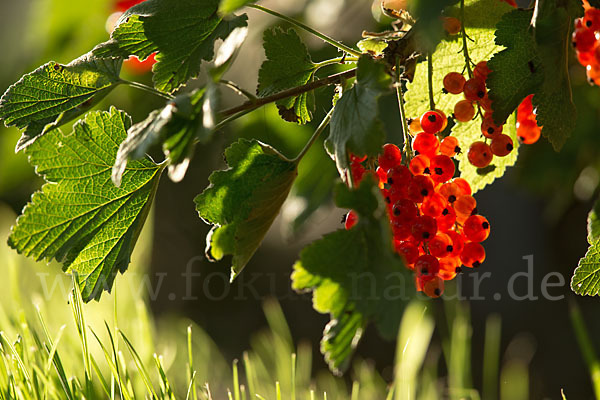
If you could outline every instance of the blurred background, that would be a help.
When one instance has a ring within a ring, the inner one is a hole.
[[[571,327],[568,310],[571,300],[579,304],[596,345],[600,345],[599,299],[579,298],[570,292],[569,282],[577,263],[587,250],[586,216],[598,194],[600,175],[600,88],[588,86],[584,70],[573,61],[571,74],[579,116],[575,133],[559,154],[544,140],[521,148],[518,162],[505,177],[477,194],[479,212],[491,221],[492,234],[485,244],[488,256],[483,268],[461,275],[450,293],[458,293],[470,310],[472,343],[472,386],[479,389],[483,384],[482,365],[486,323],[493,314],[501,320],[501,363],[519,365],[525,377],[525,391],[531,399],[558,399],[562,388],[569,399],[593,399],[592,387]],[[209,229],[197,216],[192,199],[207,186],[209,172],[223,167],[222,150],[237,137],[253,137],[277,147],[287,156],[296,155],[314,130],[315,122],[304,127],[281,121],[274,106],[268,106],[240,119],[218,135],[212,143],[199,147],[185,180],[177,185],[163,178],[155,203],[154,212],[142,250],[138,251],[142,273],[127,278],[147,299],[150,314],[159,322],[181,317],[194,322],[213,342],[225,366],[253,345],[252,339],[268,325],[264,310],[265,299],[276,298],[289,325],[293,343],[306,343],[315,371],[327,369],[319,352],[319,341],[328,317],[313,311],[309,295],[296,295],[290,288],[290,270],[302,248],[325,233],[339,228],[344,211],[332,205],[330,190],[337,172],[321,146],[315,146],[300,166],[299,180],[275,225],[242,275],[230,286],[228,263],[210,263],[204,258],[205,236]],[[26,0],[0,2],[0,91],[48,60],[67,63],[108,38],[107,21],[116,10],[114,0]],[[371,0],[265,0],[264,5],[301,20],[349,45],[358,42],[364,29],[375,31],[386,28]],[[19,132],[0,127],[0,246],[4,247],[8,227],[41,183],[22,154],[13,154]],[[227,77],[253,93],[263,54],[261,43],[264,29],[284,23],[249,9],[249,37]],[[381,339],[374,330],[368,329],[358,349],[359,358],[367,361],[366,374],[381,377],[380,385],[393,379],[395,344]],[[164,103],[160,99],[124,86],[116,89],[99,107],[113,104],[131,114],[136,123]],[[446,314],[440,300],[429,302],[438,323],[430,351],[442,346]],[[316,62],[336,56],[336,50],[300,32]],[[390,130],[397,125],[397,107],[391,100],[383,115]],[[331,96],[317,96],[316,124],[328,110]],[[151,84],[151,76],[132,67],[124,69],[129,78]],[[224,88],[222,98],[223,108],[238,104],[243,100]],[[0,274],[7,277],[9,265],[7,251],[0,251]],[[53,275],[61,269],[55,264],[27,267]],[[550,272],[557,272],[549,281],[558,285],[543,293],[542,284]],[[337,381],[340,385],[356,376],[356,371]],[[446,376],[445,366],[440,366],[440,376]],[[2,299],[6,308],[14,299]],[[323,73],[335,73],[335,65]],[[58,303],[68,301],[59,295]],[[502,383],[511,386],[506,376]]]

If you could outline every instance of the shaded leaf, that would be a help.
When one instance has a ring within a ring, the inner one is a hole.
[[[376,156],[380,152],[385,140],[385,133],[378,115],[378,103],[381,96],[391,89],[391,78],[386,72],[386,66],[374,60],[368,56],[362,56],[358,63],[357,80],[355,85],[344,93],[341,98],[337,101],[330,125],[330,133],[326,143],[326,147],[331,157],[335,160],[340,176],[346,181],[348,180],[349,154]]]
[[[126,131],[131,124],[130,118],[123,112],[111,108],[110,112],[90,112],[85,118],[74,125],[74,131],[66,136],[59,129],[47,133],[26,149],[30,162],[47,182],[32,198],[13,228],[8,241],[9,245],[24,255],[33,257],[37,260],[54,259],[62,262],[65,272],[77,272],[83,298],[87,301],[100,298],[103,290],[110,290],[117,272],[123,272],[127,269],[133,249],[150,208],[157,186],[162,168],[149,160],[132,161],[124,172],[121,188],[116,188],[111,181],[111,169],[121,140],[125,139]]]
[[[196,141],[206,142],[212,137],[214,122],[214,110],[215,106],[211,104],[215,95],[214,91],[209,91],[203,89],[178,96],[167,104],[162,110],[155,110],[143,121],[134,125],[129,129],[127,137],[120,145],[112,171],[112,179],[115,185],[120,186],[122,176],[126,168],[128,161],[143,158],[152,146],[161,143],[163,151],[168,162],[170,178],[176,182],[181,181],[185,175],[195,147]]]
[[[156,88],[165,92],[173,92],[183,85],[190,79],[198,76],[202,60],[211,61],[214,55],[214,42],[219,39],[226,39],[235,28],[247,26],[246,15],[224,19],[216,12],[220,0],[147,0],[127,10],[118,21],[109,41],[94,48],[94,54],[102,56],[114,56],[126,59],[132,54],[143,60],[158,51],[153,69],[153,80]]]
[[[313,305],[316,311],[330,314],[331,321],[326,327],[321,345],[321,349],[331,369],[337,373],[343,372],[349,365],[351,356],[368,322],[373,322],[384,337],[392,339],[397,333],[404,305],[415,293],[412,275],[392,249],[392,239],[385,206],[375,182],[368,176],[356,190],[350,190],[340,182],[336,188],[336,203],[339,207],[355,209],[360,216],[356,226],[349,230],[338,230],[311,244],[303,250],[292,274],[293,288],[298,291],[311,291],[313,295]]]
[[[271,147],[255,140],[241,139],[226,150],[225,157],[230,169],[214,172],[209,179],[211,183],[195,200],[197,210],[201,218],[214,226],[207,238],[207,258],[218,261],[227,255],[232,255],[232,280],[242,271],[262,241],[288,195],[297,174],[296,164],[284,158],[281,154]]]
[[[571,283],[571,287],[574,292],[580,295],[596,296],[600,294],[600,205],[600,201],[597,201],[588,216],[588,242],[590,246],[584,258],[580,260],[578,266],[575,270]]]
[[[17,82],[8,88],[0,100],[0,118],[7,127],[14,126],[24,131],[16,147],[17,152],[22,150],[34,142],[38,137],[51,130],[67,123],[89,110],[110,92],[114,87],[120,83],[119,75],[121,64],[120,59],[99,59],[94,57],[89,53],[66,65],[62,65],[52,61],[25,75]]]
[[[313,63],[307,48],[294,29],[290,29],[286,31],[279,27],[265,31],[263,36],[265,53],[267,58],[260,67],[257,94],[262,97],[271,95],[284,90],[303,85],[313,80],[317,65]],[[278,101],[277,105],[280,111],[280,115],[287,121],[296,122],[304,124],[312,119],[311,112],[314,106],[313,94],[308,92],[298,96]]]

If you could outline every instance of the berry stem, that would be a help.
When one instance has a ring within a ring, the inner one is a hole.
[[[239,95],[247,98],[248,100],[253,101],[258,100],[256,99],[258,98],[248,91],[242,88],[236,83],[229,80],[222,79],[218,82],[229,88]]]
[[[358,57],[339,57],[332,59],[323,61],[315,64],[315,69],[317,70],[324,67],[331,65],[339,64],[343,64],[346,62],[352,62],[354,63],[358,61]]]
[[[362,53],[347,46],[314,29],[296,20],[270,9],[263,6],[258,5],[254,4],[249,4],[248,7],[253,8],[271,15],[275,16],[300,28],[318,37],[333,46],[345,52],[355,56],[360,57]]]
[[[122,82],[132,87],[143,90],[168,100],[173,100],[174,96],[171,95],[166,93],[161,92],[152,87],[146,85],[139,82],[134,81],[122,80]]]
[[[434,110],[436,109],[433,94],[433,71],[432,54],[430,51],[427,56],[428,76],[428,90],[429,100],[430,110]]]
[[[335,108],[332,108],[324,118],[321,123],[315,131],[305,146],[298,156],[291,161],[298,164],[307,153],[320,136],[324,131],[329,124],[333,113]]]
[[[395,87],[396,89],[399,108],[401,124],[404,141],[404,147],[403,151],[407,158],[407,164],[413,157],[411,142],[411,138],[407,121],[404,104],[404,100],[402,88],[402,83],[400,77],[400,62],[398,57],[396,61],[396,66]]]
[[[461,24],[461,33],[463,44],[463,52],[465,60],[466,68],[469,78],[472,78],[473,74],[471,67],[471,60],[469,54],[467,40],[467,36],[465,28],[465,9],[464,0],[461,0],[460,6]]]

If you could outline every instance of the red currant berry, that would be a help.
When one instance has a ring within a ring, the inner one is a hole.
[[[461,31],[462,25],[460,20],[456,18],[452,17],[442,17],[444,30],[450,35],[455,35],[457,34]]]
[[[514,147],[512,139],[509,135],[501,134],[492,139],[490,146],[494,155],[497,156],[502,157],[506,156],[511,153]]]
[[[441,131],[444,124],[444,117],[434,110],[431,110],[426,112],[421,116],[420,121],[421,126],[424,132],[428,133],[433,134],[437,133]]]
[[[430,279],[424,281],[422,288],[424,294],[431,298],[439,298],[443,294],[444,290],[444,282],[442,278],[437,276]]]
[[[436,235],[437,231],[437,224],[435,219],[429,216],[418,216],[413,223],[412,228],[412,235],[415,240],[420,241],[429,241]]]
[[[443,82],[444,89],[449,93],[454,94],[458,94],[462,93],[464,85],[466,81],[463,75],[457,72],[450,72],[444,77]]]
[[[427,156],[420,154],[415,157],[410,161],[409,166],[410,172],[415,176],[424,174],[428,175],[431,173],[430,166],[430,160]]]
[[[392,186],[392,188],[404,186],[407,186],[411,179],[412,179],[412,175],[408,168],[402,165],[398,165],[388,170],[387,175],[387,183]]]
[[[468,100],[461,100],[455,104],[454,109],[454,116],[457,121],[462,122],[467,122],[471,121],[474,117],[476,113],[475,108],[473,105],[472,101]]]
[[[483,168],[488,166],[491,162],[493,158],[493,153],[489,145],[482,141],[478,141],[471,144],[467,155],[469,162],[473,165],[478,168]]]
[[[430,133],[422,132],[417,135],[413,140],[412,146],[414,150],[421,154],[425,155],[431,158],[436,155],[440,147],[440,143],[438,139],[435,135]]]
[[[474,101],[478,101],[484,98],[487,91],[485,83],[481,78],[474,77],[466,81],[463,89],[464,95],[467,100]]]
[[[465,243],[465,241],[464,236],[463,236],[455,231],[448,231],[447,234],[449,235],[452,240],[452,245],[453,249],[451,253],[450,252],[450,257],[459,257],[463,251]]]
[[[344,222],[345,228],[346,230],[350,230],[353,226],[355,226],[358,221],[358,217],[357,213],[353,210],[352,210],[348,212],[348,213],[345,217]]]
[[[468,194],[468,195],[472,194],[472,191],[469,183],[463,178],[453,178],[452,183],[456,184],[460,189],[462,194]]]
[[[486,116],[483,120],[482,124],[481,125],[481,131],[484,136],[488,138],[492,138],[502,133],[503,127],[503,125],[499,125],[495,124],[491,116]]]
[[[431,159],[430,170],[431,176],[435,183],[442,183],[447,181],[451,179],[454,175],[455,171],[455,167],[454,163],[450,157],[446,155],[437,155]]]
[[[380,167],[385,171],[386,171],[400,164],[402,160],[402,154],[399,148],[395,144],[388,143],[383,146],[383,152],[378,158],[378,162]]]
[[[476,242],[470,242],[466,243],[460,257],[463,264],[464,265],[471,268],[477,268],[484,262],[486,254],[485,255],[485,250],[481,244]]]
[[[477,203],[474,197],[470,195],[460,195],[457,199],[453,204],[454,210],[456,211],[457,217],[462,217],[467,218],[476,212],[477,208]]]
[[[395,220],[392,220],[391,224],[392,232],[393,236],[395,240],[405,240],[411,238],[412,232],[412,228],[411,224]]]
[[[449,157],[453,157],[456,155],[461,153],[461,149],[459,145],[458,139],[452,136],[448,136],[441,141],[440,148],[440,153],[445,155]]]
[[[600,9],[593,8],[589,8],[585,13],[583,20],[583,25],[589,29],[593,31],[597,31],[600,30]]]
[[[434,188],[433,181],[428,176],[422,175],[416,175],[411,181],[408,186],[407,191],[407,198],[416,203],[422,203],[425,198],[429,196],[434,193]]]
[[[440,216],[438,216],[436,220],[438,225],[438,232],[446,232],[450,230],[455,225],[456,221],[456,213],[452,206],[448,205],[441,211]]]
[[[437,258],[431,255],[426,254],[418,257],[415,263],[415,269],[417,276],[434,276],[438,273],[439,269],[439,262]]]
[[[446,199],[441,194],[437,193],[433,193],[432,195],[425,198],[421,206],[421,211],[423,214],[434,218],[438,218],[442,213],[447,204]]]
[[[487,61],[479,61],[481,62],[477,63],[473,71],[473,73],[474,77],[478,78],[484,81],[486,80],[491,70],[489,69]]]
[[[438,258],[443,258],[448,256],[453,252],[452,240],[448,234],[442,233],[438,233],[428,244],[428,248],[431,254],[432,255]]]
[[[541,129],[534,120],[528,119],[521,121],[517,122],[517,135],[521,143],[526,144],[532,144],[538,141],[540,137],[541,133]]]
[[[467,219],[463,225],[463,232],[467,239],[474,242],[480,242],[484,241],[488,238],[490,231],[490,225],[488,221],[485,217],[478,215],[472,215]]]
[[[573,45],[578,51],[583,52],[587,52],[592,50],[596,42],[596,39],[594,31],[585,27],[574,30],[572,38],[573,40]]]
[[[419,250],[416,244],[406,241],[395,241],[395,249],[398,254],[402,257],[404,262],[407,267],[411,268],[419,257]]]
[[[415,203],[407,199],[401,199],[396,202],[392,207],[391,215],[393,220],[396,220],[405,223],[409,223],[413,221],[417,218],[418,212],[418,208]]]
[[[441,279],[446,280],[451,280],[455,278],[457,274],[461,271],[460,264],[461,266],[460,258],[454,257],[446,257],[439,260],[440,265],[440,269],[438,275]]]

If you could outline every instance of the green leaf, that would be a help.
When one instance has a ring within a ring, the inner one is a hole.
[[[459,162],[459,168],[462,177],[468,180],[474,192],[478,191],[505,173],[507,167],[514,165],[518,155],[518,143],[514,118],[509,119],[502,132],[512,137],[515,148],[507,157],[494,157],[493,166],[483,170],[479,170],[470,164],[467,158],[468,147],[473,141],[480,140],[482,136],[480,131],[481,119],[477,119],[467,123],[457,123],[452,129],[452,135],[458,139],[463,151],[457,158]],[[467,41],[471,59],[476,63],[483,60],[489,60],[491,55],[503,48],[494,43],[494,27],[506,12],[513,10],[508,4],[494,0],[465,0],[465,17],[464,24],[468,35],[473,41]],[[462,40],[444,40],[438,46],[432,58],[434,68],[433,72],[434,96],[436,106],[448,115],[452,114],[455,104],[463,98],[450,94],[443,94],[441,81],[448,72],[461,72],[465,67],[465,61],[462,51]],[[417,118],[429,109],[428,88],[428,75],[426,62],[418,63],[413,83],[408,84],[408,90],[405,95],[407,117]],[[454,16],[459,16],[460,11],[458,7],[454,7],[447,10],[447,15]]]
[[[219,13],[224,14],[228,14],[232,13],[245,6],[252,3],[256,2],[256,0],[221,0],[221,3],[219,7]]]
[[[202,60],[210,61],[214,54],[214,44],[217,39],[225,39],[235,28],[247,26],[246,15],[224,19],[216,12],[220,0],[147,0],[127,10],[119,20],[110,40],[94,48],[94,54],[104,56],[115,56],[125,58],[134,55],[141,59],[145,59],[153,53],[158,52],[153,70],[155,88],[165,92],[173,92],[189,80],[199,75]]]
[[[181,181],[185,175],[195,148],[196,141],[207,142],[212,136],[215,117],[214,90],[201,89],[190,93],[178,96],[173,100],[168,102],[162,110],[155,110],[143,121],[134,125],[129,129],[127,138],[120,145],[112,171],[112,180],[116,186],[120,186],[122,176],[126,168],[128,160],[142,159],[151,147],[161,142],[163,151],[168,162],[169,176],[175,183]]]
[[[574,292],[580,295],[596,296],[600,294],[600,201],[597,201],[588,216],[588,242],[590,246],[584,258],[580,260],[578,266],[575,270],[571,283],[571,287]]]
[[[112,108],[109,112],[92,112],[76,124],[72,133],[65,135],[59,130],[52,131],[40,138],[26,149],[30,162],[47,182],[39,192],[35,193],[14,226],[8,241],[9,245],[24,255],[47,260],[55,259],[62,262],[65,272],[77,272],[82,294],[85,300],[98,299],[104,290],[110,290],[117,272],[123,272],[127,269],[133,249],[147,215],[163,168],[147,159],[130,162],[124,173],[121,188],[116,188],[111,181],[111,170],[120,142],[124,139],[131,122],[125,113]]]
[[[358,62],[357,80],[355,85],[344,93],[341,98],[337,101],[330,125],[330,134],[326,143],[326,147],[330,155],[335,161],[340,175],[344,181],[348,181],[349,153],[376,156],[380,152],[385,140],[385,134],[382,123],[378,114],[378,103],[381,96],[390,91],[391,85],[391,77],[387,74],[385,65],[374,60],[369,56],[362,56]]]
[[[196,208],[201,218],[214,225],[207,239],[207,258],[220,261],[225,255],[232,255],[232,280],[242,271],[262,241],[288,195],[297,174],[297,167],[295,163],[286,159],[272,147],[254,140],[241,139],[226,150],[225,157],[229,166],[227,170],[214,172],[209,179],[212,184],[195,198]]]
[[[388,43],[384,40],[372,38],[368,38],[362,40],[357,43],[357,47],[364,53],[367,53],[378,56],[381,55],[388,46]]]
[[[114,87],[120,83],[119,74],[121,66],[121,61],[117,59],[97,59],[89,53],[66,65],[62,65],[52,61],[24,76],[16,83],[9,87],[0,100],[0,118],[7,127],[14,126],[24,131],[16,147],[17,152],[21,151],[34,142],[38,137],[51,130],[61,126],[81,115],[90,109],[109,93]]]
[[[494,56],[488,65],[492,71],[488,79],[489,95],[494,105],[494,119],[498,122],[504,121],[527,95],[535,94],[532,101],[536,108],[538,125],[545,127],[541,132],[552,144],[555,149],[559,150],[573,131],[576,120],[576,110],[573,102],[568,70],[569,45],[571,38],[570,34],[573,19],[582,11],[580,2],[570,0],[565,4],[558,4],[556,0],[548,0],[540,2],[536,13],[525,10],[515,10],[507,14],[498,25],[496,43],[507,48]]]
[[[264,31],[263,45],[267,59],[262,63],[259,74],[257,94],[262,97],[271,95],[281,91],[306,84],[313,80],[317,66],[313,62],[307,48],[294,29],[290,29],[286,31],[279,27]],[[311,111],[314,107],[313,95],[307,92],[301,95],[278,101],[277,105],[281,116],[287,121],[304,124],[312,120]]]
[[[358,189],[352,191],[340,182],[336,188],[336,204],[343,208],[352,208],[358,212],[359,220],[356,226],[349,230],[338,230],[311,244],[301,252],[300,260],[295,264],[292,276],[293,288],[298,291],[312,291],[314,309],[322,313],[330,313],[331,320],[324,333],[321,348],[330,367],[336,373],[342,372],[349,366],[351,354],[356,347],[366,325],[370,321],[374,322],[382,336],[392,339],[397,333],[405,302],[414,296],[414,287],[412,275],[392,249],[392,240],[384,202],[374,181],[369,177],[362,182]]]

